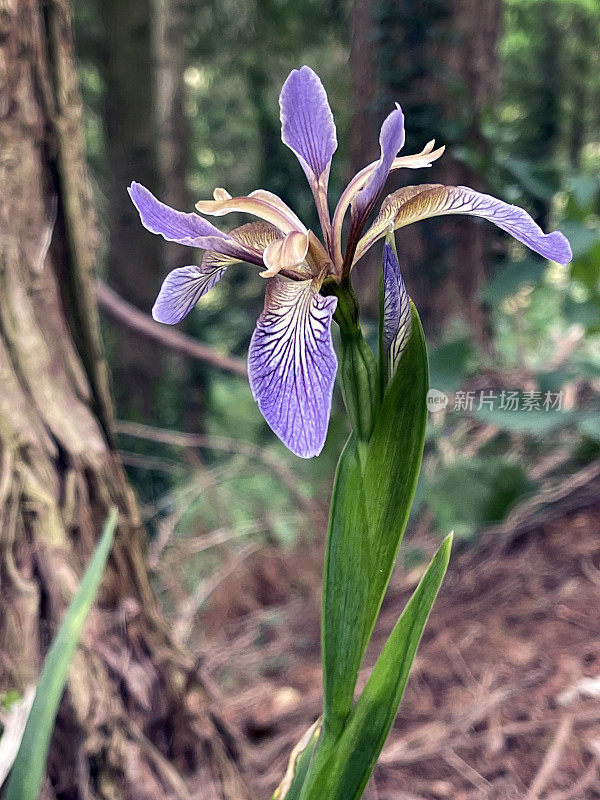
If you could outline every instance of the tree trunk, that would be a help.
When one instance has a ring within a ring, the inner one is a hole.
[[[147,800],[189,796],[171,763],[181,770],[203,772],[206,796],[248,798],[188,657],[172,641],[150,588],[142,554],[143,532],[134,499],[112,445],[112,411],[91,280],[96,236],[82,149],[81,108],[73,61],[70,9],[67,0],[1,0],[0,5],[0,186],[0,571],[0,689],[21,689],[33,682],[111,504],[121,510],[117,536],[99,601],[89,618],[81,647],[77,651],[53,739],[43,797],[91,800]]]
[[[161,193],[157,120],[155,105],[157,80],[153,25],[153,0],[102,0],[100,7],[104,25],[105,58],[102,67],[105,85],[105,120],[107,141],[108,189],[109,211],[108,219],[109,243],[106,271],[108,284],[126,300],[147,313],[151,309],[164,275],[163,263],[164,243],[161,238],[150,234],[140,224],[139,218],[126,190],[132,180],[137,180],[157,194]],[[154,343],[123,333],[124,344],[113,366],[117,406],[122,414],[161,421],[157,414],[161,404],[156,401],[165,375],[165,357]]]
[[[153,0],[152,5],[155,88],[156,154],[160,184],[157,188],[163,201],[176,208],[184,209],[191,206],[185,182],[188,165],[188,133],[183,109],[184,101],[183,84],[186,50],[182,45],[189,25],[189,4],[181,0]],[[170,266],[190,259],[190,248],[171,242],[163,242],[164,262]]]
[[[485,164],[488,159],[487,143],[481,132],[482,115],[491,109],[498,93],[499,73],[498,44],[501,28],[501,0],[454,0],[452,4],[452,20],[455,34],[447,51],[446,66],[449,72],[459,78],[463,84],[468,113],[462,146],[471,148],[471,161]],[[467,218],[446,218],[443,225],[454,242],[448,277],[442,284],[437,304],[443,309],[449,296],[455,298],[477,341],[485,349],[489,343],[489,332],[479,296],[487,278],[494,232],[490,226],[478,220]],[[453,185],[466,185],[481,191],[486,191],[485,178],[475,169],[448,154],[440,163],[441,183]],[[448,120],[456,113],[456,99],[446,91],[442,100],[445,115]]]
[[[452,158],[452,146],[468,147],[474,161],[486,163],[486,143],[480,132],[481,114],[493,106],[498,80],[497,44],[500,32],[501,0],[426,0],[405,0],[401,3],[383,1],[379,19],[379,67],[386,108],[395,100],[400,102],[406,114],[406,152],[417,152],[431,137],[448,147],[446,154],[429,170],[415,174],[405,171],[400,175],[403,183],[438,182],[448,184],[464,184],[483,189],[481,176],[463,162]],[[477,339],[486,341],[485,323],[478,297],[485,275],[485,264],[489,260],[492,231],[473,219],[449,217],[408,227],[398,235],[399,259],[415,301],[429,329],[433,330],[454,314],[461,314],[470,324]]]
[[[349,181],[359,170],[379,157],[378,134],[375,124],[377,93],[377,85],[375,65],[375,33],[373,21],[371,0],[354,0],[352,16],[352,46],[350,60],[352,79],[352,132]],[[367,316],[376,317],[379,309],[379,272],[381,268],[381,257],[378,249],[374,248],[365,257],[353,277],[355,288],[359,296],[362,310]]]

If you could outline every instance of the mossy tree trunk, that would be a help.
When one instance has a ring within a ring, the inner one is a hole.
[[[23,688],[33,682],[111,504],[120,509],[118,533],[99,601],[89,620],[71,672],[53,740],[43,797],[94,800],[154,800],[158,797],[185,797],[186,789],[174,768],[203,774],[208,797],[248,798],[188,657],[172,642],[150,588],[142,554],[143,533],[134,499],[113,448],[112,411],[91,280],[96,234],[82,149],[82,114],[73,60],[70,10],[68,0],[0,0],[0,425],[0,689]]]

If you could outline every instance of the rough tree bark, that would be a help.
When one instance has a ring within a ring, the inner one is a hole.
[[[143,800],[190,796],[174,767],[201,776],[203,796],[248,799],[225,739],[187,656],[173,643],[150,588],[142,554],[143,533],[134,499],[113,448],[112,412],[92,285],[95,230],[82,150],[81,109],[73,60],[70,7],[67,0],[0,0],[0,403],[0,689],[23,688],[36,680],[36,674],[111,504],[120,509],[118,533],[102,591],[73,664],[54,735],[43,794],[44,800]]]

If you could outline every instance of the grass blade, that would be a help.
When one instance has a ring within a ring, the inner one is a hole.
[[[83,626],[102,578],[113,540],[118,514],[117,509],[111,509],[100,540],[46,658],[18,753],[12,769],[5,800],[37,800],[41,785],[51,736],[71,661],[81,634]]]

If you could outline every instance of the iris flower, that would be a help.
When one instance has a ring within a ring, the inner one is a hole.
[[[426,218],[448,214],[483,216],[541,255],[565,265],[572,258],[569,243],[561,232],[545,234],[524,210],[463,186],[409,185],[385,197],[372,224],[364,230],[377,205],[391,170],[428,167],[444,152],[430,141],[418,155],[398,156],[405,140],[403,112],[397,104],[380,127],[380,158],[357,173],[344,190],[331,217],[328,202],[328,182],[332,158],[337,146],[336,127],[323,84],[313,70],[306,66],[289,74],[280,93],[282,140],[297,156],[314,196],[322,233],[320,240],[279,197],[261,188],[244,197],[233,197],[223,188],[214,189],[214,199],[196,203],[200,214],[179,212],[158,201],[146,187],[134,182],[128,190],[146,229],[171,241],[205,250],[201,264],[176,268],[166,277],[152,311],[155,320],[168,324],[179,323],[234,263],[245,262],[260,268],[259,275],[266,279],[265,303],[249,345],[248,370],[251,390],[267,423],[291,451],[304,459],[320,454],[326,436],[337,364],[331,336],[331,321],[338,301],[329,287],[327,296],[321,292],[326,281],[328,287],[346,282],[353,267],[390,228],[394,230]],[[407,302],[393,253],[385,248],[384,278],[390,325],[398,323],[398,306]],[[224,233],[203,217],[223,216],[233,212],[248,214],[259,219]],[[397,352],[390,356],[390,366],[397,362],[399,337],[388,332],[385,342]],[[343,236],[344,221],[349,214],[347,234]]]

